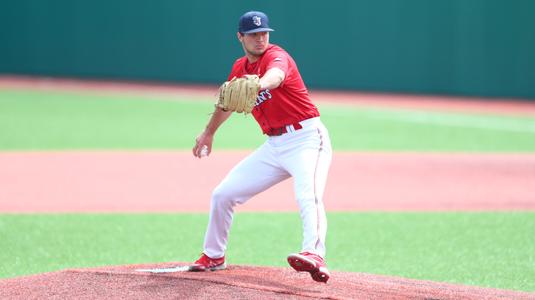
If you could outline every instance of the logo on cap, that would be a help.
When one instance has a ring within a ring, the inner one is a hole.
[[[252,17],[253,23],[257,26],[261,26],[261,19],[260,17],[255,15],[255,16]]]

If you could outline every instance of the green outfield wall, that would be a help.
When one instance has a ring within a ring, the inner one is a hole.
[[[233,62],[242,52],[235,36],[239,16],[249,9],[263,10],[270,16],[272,27],[277,30],[271,34],[271,41],[285,47],[294,57],[307,84],[313,88],[498,97],[535,98],[535,0],[410,0],[310,1],[292,0],[252,1],[106,0],[17,0],[0,3],[0,73],[107,79],[180,82],[219,83],[225,78]]]

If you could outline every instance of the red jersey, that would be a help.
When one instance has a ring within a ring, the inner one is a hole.
[[[249,63],[246,56],[240,58],[234,63],[228,81],[234,77],[241,77],[248,74],[255,74],[261,77],[271,68],[276,67],[282,70],[285,74],[285,78],[279,86],[272,90],[267,89],[259,91],[255,107],[253,108],[252,113],[264,133],[267,134],[273,130],[311,118],[319,116],[319,111],[309,98],[308,91],[303,81],[295,62],[289,54],[282,48],[274,44],[270,44],[262,56],[255,63]]]

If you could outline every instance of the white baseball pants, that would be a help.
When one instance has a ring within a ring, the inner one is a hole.
[[[303,235],[302,252],[307,251],[324,257],[327,222],[322,199],[332,156],[332,152],[330,140],[327,130],[318,117],[300,122],[302,129],[294,130],[293,126],[287,126],[288,133],[278,136],[270,136],[264,144],[234,167],[214,190],[212,194],[209,222],[204,241],[204,253],[212,258],[218,258],[224,256],[227,244],[227,239],[232,222],[235,205],[244,203],[255,195],[284,180],[293,177],[295,196],[299,205],[303,228]]]

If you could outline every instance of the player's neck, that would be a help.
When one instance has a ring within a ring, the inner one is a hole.
[[[259,60],[261,56],[254,55],[252,54],[247,52],[246,55],[247,58],[249,63],[253,63]]]

